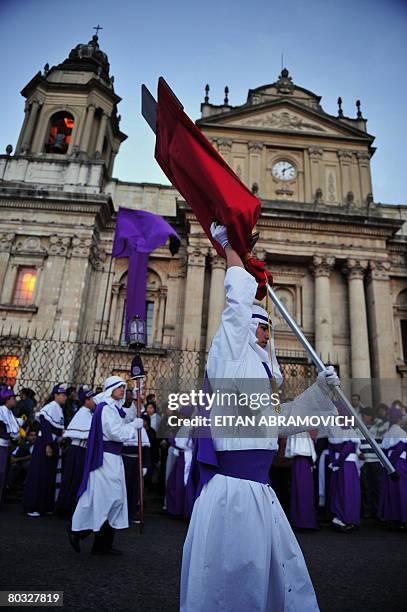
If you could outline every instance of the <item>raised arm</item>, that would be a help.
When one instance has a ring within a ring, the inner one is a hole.
[[[226,306],[222,314],[220,325],[214,337],[208,357],[208,376],[219,376],[219,360],[226,362],[234,361],[238,362],[242,360],[249,345],[249,330],[251,318],[253,301],[257,290],[257,281],[244,268],[241,258],[227,242],[227,234],[225,226],[217,226],[212,228],[212,236],[224,247],[227,261],[227,270],[224,284],[226,292]]]

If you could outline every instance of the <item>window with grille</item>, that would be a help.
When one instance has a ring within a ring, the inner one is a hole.
[[[17,276],[13,294],[12,304],[25,306],[33,304],[33,300],[37,274],[37,269],[34,267],[27,267],[23,266],[18,268]]]

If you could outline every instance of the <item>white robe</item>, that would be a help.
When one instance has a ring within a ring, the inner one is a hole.
[[[286,517],[272,488],[258,482],[234,478],[217,474],[204,486],[200,495],[195,503],[183,551],[181,579],[181,612],[292,612],[313,612],[319,609],[303,555]],[[237,387],[244,386],[244,379],[263,379],[265,388],[269,390],[269,379],[257,353],[250,345],[251,308],[257,288],[256,280],[241,267],[228,268],[225,280],[227,304],[208,356],[207,370],[209,381],[227,379],[227,386],[232,379]],[[316,383],[297,399],[282,406],[282,414],[293,416],[301,414],[311,405],[314,412],[337,413],[327,394]],[[233,438],[213,438],[216,451],[260,449],[277,449],[278,429],[269,429],[269,437],[246,438],[237,436]]]
[[[90,472],[86,491],[80,496],[72,521],[72,531],[92,530],[98,532],[106,519],[114,529],[123,529],[129,527],[128,518],[127,497],[123,461],[120,455],[104,452],[102,467]],[[123,442],[134,437],[136,428],[135,422],[125,423],[125,419],[121,419],[113,401],[104,406],[101,416],[103,435],[103,441]]]
[[[92,411],[84,406],[81,406],[73,417],[63,434],[63,437],[67,437],[71,439],[73,444],[86,447],[86,442],[89,436],[92,420]]]

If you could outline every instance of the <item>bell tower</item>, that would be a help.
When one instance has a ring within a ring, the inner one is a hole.
[[[86,44],[79,44],[71,50],[68,58],[60,64],[50,68],[48,64],[44,65],[44,70],[37,73],[21,92],[26,99],[25,117],[16,147],[14,158],[23,158],[55,164],[61,169],[64,165],[72,183],[80,182],[84,185],[84,165],[88,167],[93,164],[100,167],[100,178],[109,179],[112,175],[114,160],[121,143],[128,137],[119,129],[120,117],[117,113],[117,106],[121,99],[114,91],[114,77],[110,75],[110,68],[107,55],[100,49],[97,34]],[[74,163],[79,167],[66,169]]]

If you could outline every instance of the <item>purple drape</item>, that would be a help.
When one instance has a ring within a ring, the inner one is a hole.
[[[120,207],[117,215],[115,235],[112,253],[112,257],[128,257],[128,277],[126,301],[126,321],[125,334],[128,341],[128,322],[137,315],[145,321],[146,315],[146,304],[147,269],[149,253],[165,243],[168,238],[170,239],[169,247],[172,255],[177,254],[180,243],[180,238],[173,228],[163,219],[159,216],[149,212]]]

